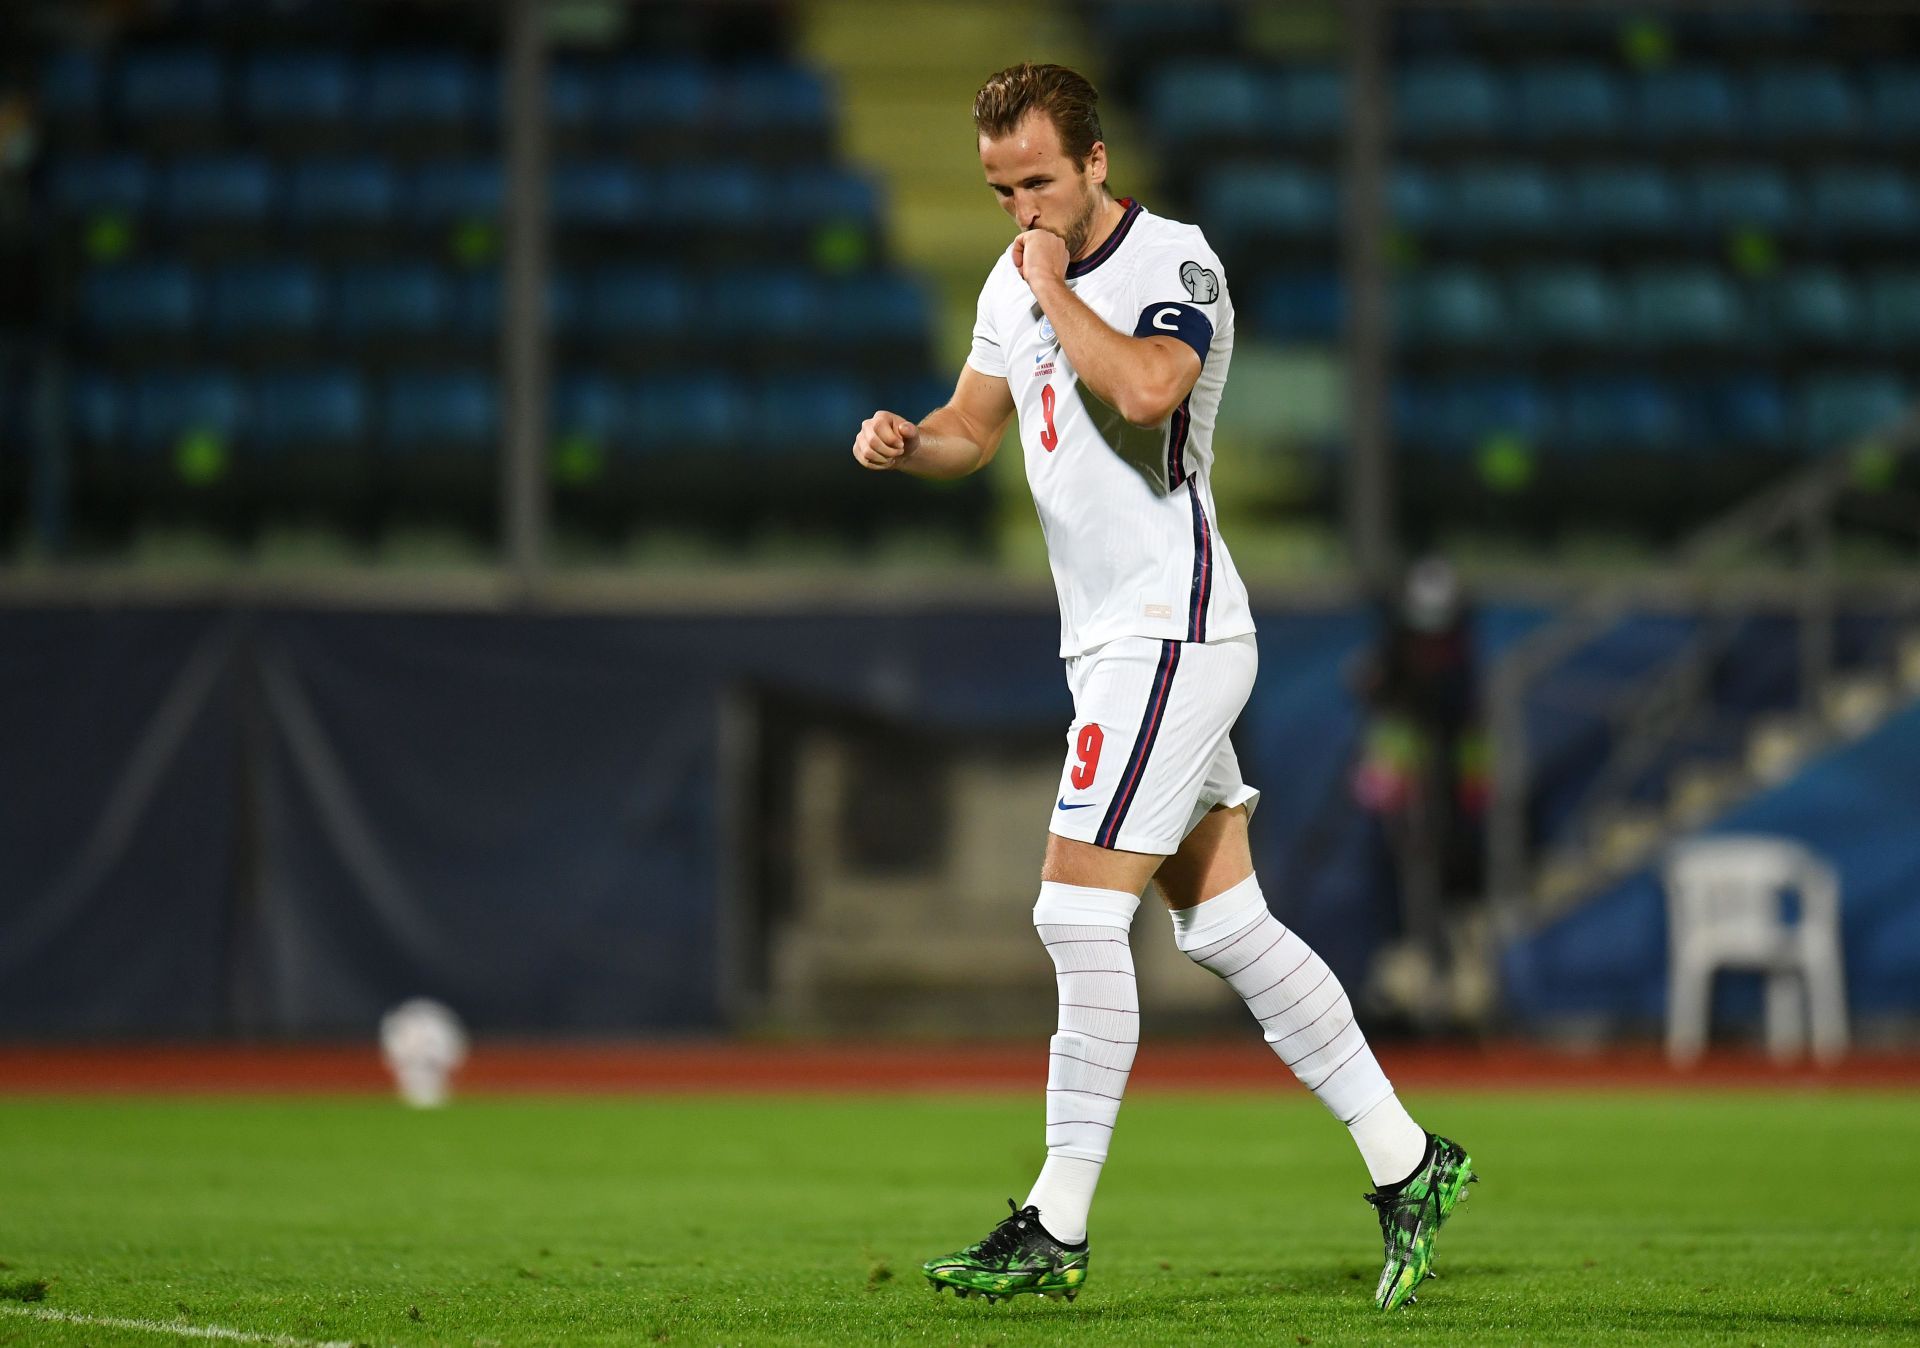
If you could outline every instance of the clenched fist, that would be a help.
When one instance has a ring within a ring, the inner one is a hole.
[[[1049,281],[1063,282],[1070,261],[1065,242],[1057,235],[1043,229],[1034,228],[1025,231],[1016,237],[1011,247],[1011,261],[1031,289],[1037,290]]]
[[[919,429],[914,422],[882,409],[864,421],[852,448],[853,457],[864,467],[878,472],[896,468],[904,457],[912,452],[918,441]]]

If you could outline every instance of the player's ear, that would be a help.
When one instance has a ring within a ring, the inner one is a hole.
[[[1090,149],[1087,157],[1086,170],[1089,181],[1097,187],[1106,183],[1108,167],[1106,149],[1103,141],[1095,141]]]

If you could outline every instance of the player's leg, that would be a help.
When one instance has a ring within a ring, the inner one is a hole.
[[[1470,1161],[1462,1147],[1420,1129],[1397,1098],[1360,1030],[1347,994],[1322,959],[1271,915],[1252,869],[1247,823],[1251,799],[1209,810],[1155,877],[1172,913],[1177,944],[1189,957],[1227,981],[1248,1005],[1274,1052],[1349,1130],[1377,1187],[1369,1198],[1379,1215],[1386,1255],[1375,1304],[1390,1310],[1406,1302],[1430,1270],[1434,1237],[1473,1178]],[[1225,801],[1247,794],[1228,744],[1208,790]]]

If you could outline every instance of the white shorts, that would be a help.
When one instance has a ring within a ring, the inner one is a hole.
[[[1060,836],[1113,849],[1169,856],[1208,812],[1217,806],[1256,805],[1260,793],[1243,782],[1229,734],[1252,690],[1258,663],[1255,637],[1250,634],[1205,644],[1137,637],[1118,638],[1064,662],[1077,713],[1068,734],[1068,752],[1049,831]]]

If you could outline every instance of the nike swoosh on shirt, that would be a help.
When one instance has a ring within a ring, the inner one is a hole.
[[[1062,797],[1058,803],[1057,808],[1061,810],[1067,810],[1093,807],[1097,802],[1066,803]]]

